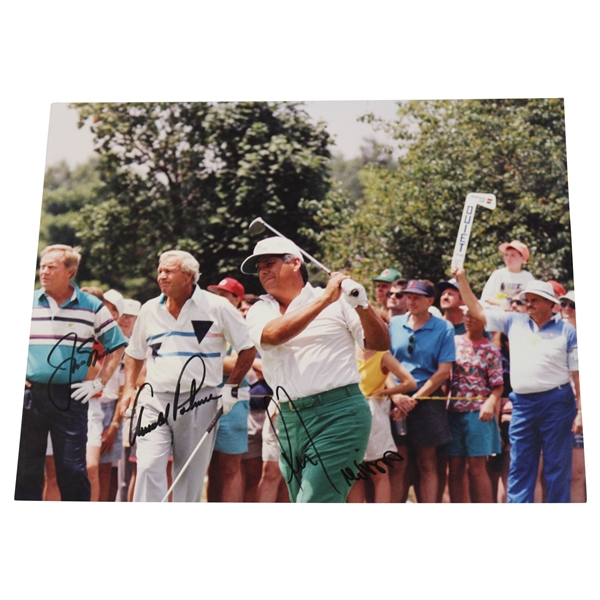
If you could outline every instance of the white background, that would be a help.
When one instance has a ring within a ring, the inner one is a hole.
[[[127,597],[243,597],[276,598],[457,597],[592,597],[598,527],[598,404],[592,388],[597,326],[591,314],[597,300],[598,107],[598,2],[379,2],[291,2],[128,2],[2,2],[0,20],[0,83],[1,303],[2,428],[0,494],[2,514],[2,586],[5,597],[33,598],[44,593],[66,598]],[[265,506],[195,505],[177,506],[30,504],[12,502],[21,413],[20,409],[35,266],[50,104],[54,102],[161,100],[305,100],[459,98],[564,97],[566,102],[568,167],[577,295],[589,502],[583,506]]]

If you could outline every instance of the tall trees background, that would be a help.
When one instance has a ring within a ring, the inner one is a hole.
[[[559,279],[568,289],[573,287],[564,111],[561,99],[537,99],[533,100],[490,100],[416,101],[399,103],[398,118],[393,122],[378,122],[372,115],[364,118],[389,132],[399,157],[396,168],[370,161],[359,173],[364,195],[355,203],[349,203],[344,193],[331,194],[325,203],[312,205],[318,226],[314,230],[325,257],[335,269],[346,268],[355,276],[364,280],[386,266],[395,266],[407,277],[440,280],[448,277],[451,257],[466,195],[470,192],[495,193],[499,205],[495,211],[478,211],[475,218],[465,266],[475,287],[480,289],[493,269],[503,265],[497,247],[502,242],[517,239],[527,244],[532,252],[528,268],[539,279]]]
[[[250,291],[261,292],[255,278],[242,276],[238,266],[257,240],[248,235],[248,224],[259,215],[333,269],[346,269],[360,281],[367,281],[386,266],[395,266],[406,276],[446,279],[464,200],[469,192],[495,193],[499,204],[495,211],[477,211],[465,266],[476,289],[480,289],[492,270],[502,265],[497,245],[515,238],[529,244],[532,256],[527,268],[540,279],[558,279],[568,288],[573,287],[563,100],[556,99],[415,101],[399,103],[397,119],[385,123],[368,114],[363,119],[387,133],[390,141],[387,147],[367,139],[359,158],[348,160],[338,154],[330,155],[329,138],[324,125],[311,122],[301,105],[290,103],[183,103],[79,104],[80,125],[91,120],[98,157],[72,171],[62,164],[47,170],[41,233],[42,243],[79,243],[85,259],[78,279],[115,287],[143,300],[157,294],[155,277],[158,254],[171,247],[190,251],[200,260],[204,286],[228,275],[240,278]]]

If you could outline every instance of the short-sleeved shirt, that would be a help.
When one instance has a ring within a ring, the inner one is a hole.
[[[503,385],[503,372],[500,351],[498,347],[488,340],[473,342],[465,335],[455,336],[456,354],[456,359],[453,366],[451,384],[451,397],[479,397],[485,399],[489,398],[492,388]],[[482,400],[474,401],[450,400],[448,404],[448,410],[455,411],[475,411],[481,408]]]
[[[529,271],[523,270],[516,273],[510,272],[506,266],[493,272],[486,283],[482,292],[481,300],[485,301],[489,299],[497,301],[510,298],[515,294],[523,290],[528,282],[534,279],[533,275]]]
[[[454,327],[450,322],[431,315],[428,321],[414,332],[408,323],[410,312],[406,314],[394,317],[390,320],[391,352],[411,373],[416,381],[418,389],[436,372],[440,363],[448,363],[455,361]],[[414,342],[411,346],[410,339],[414,334]],[[412,345],[412,353],[408,351]]]
[[[578,371],[577,333],[574,327],[560,318],[558,314],[554,315],[540,328],[527,314],[485,310],[488,330],[504,332],[508,336],[510,352],[510,379],[513,390],[518,394],[537,393],[549,390],[570,383],[571,371]]]
[[[88,367],[94,364],[100,358],[92,348],[94,341],[98,340],[102,345],[104,354],[113,352],[127,343],[119,327],[102,301],[90,294],[82,292],[75,283],[69,282],[73,289],[73,294],[67,302],[59,306],[46,294],[44,288],[37,289],[34,294],[26,379],[31,382],[38,383],[65,384],[82,381],[87,375]]]
[[[220,386],[223,379],[223,362],[229,342],[237,352],[253,347],[243,317],[226,299],[203,290],[196,286],[194,292],[184,305],[177,319],[170,314],[166,306],[166,296],[162,294],[143,305],[134,326],[126,354],[137,360],[147,359],[147,381],[155,392],[174,393],[179,382],[181,391],[189,391],[194,384],[196,388]]]
[[[364,349],[364,334],[361,322],[355,310],[342,298],[322,310],[304,330],[286,343],[275,346],[261,344],[262,333],[265,326],[271,321],[282,316],[279,303],[272,295],[266,294],[248,310],[246,321],[250,336],[262,356],[263,376],[274,392],[280,385],[288,396],[282,393],[278,396],[280,401],[294,400],[360,382],[355,353],[355,342]],[[324,290],[307,283],[299,294],[287,308],[287,314],[314,301],[322,295]]]

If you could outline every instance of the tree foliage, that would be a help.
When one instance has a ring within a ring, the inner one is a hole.
[[[330,161],[331,179],[336,182],[339,188],[346,192],[350,200],[357,202],[363,198],[363,185],[360,176],[360,172],[367,164],[376,163],[383,166],[388,169],[393,169],[396,165],[391,153],[391,149],[387,146],[378,142],[374,137],[364,138],[364,142],[360,148],[360,156],[347,161],[341,154],[334,155]]]
[[[134,279],[140,299],[156,295],[156,260],[161,252],[174,248],[190,251],[200,261],[203,285],[208,285],[230,275],[242,280],[251,291],[261,291],[255,279],[242,276],[239,266],[257,240],[249,237],[248,224],[259,215],[274,227],[310,251],[318,249],[314,242],[297,231],[313,222],[308,211],[302,207],[302,201],[321,202],[328,190],[329,136],[322,124],[313,125],[301,107],[293,103],[244,102],[236,103],[103,103],[74,105],[80,116],[79,127],[91,119],[102,182],[101,201],[82,208],[78,232],[98,278],[116,286],[124,279]]]
[[[367,117],[374,125],[384,128],[395,137],[401,156],[394,171],[372,162],[359,172],[365,196],[353,203],[341,189],[334,190],[323,204],[312,204],[317,222],[322,228],[316,237],[323,248],[324,258],[335,268],[349,268],[356,277],[367,279],[388,265],[399,268],[405,276],[440,280],[448,277],[452,253],[466,195],[471,192],[495,193],[499,207],[493,211],[478,209],[474,222],[465,266],[475,289],[481,289],[491,272],[502,265],[498,244],[518,238],[529,246],[532,255],[527,267],[538,279],[559,279],[567,288],[573,285],[564,113],[563,101],[559,99],[517,100],[412,101],[399,103],[397,120],[377,123],[373,117]]]
[[[39,252],[48,245],[55,244],[65,244],[73,246],[77,246],[81,241],[77,235],[77,224],[80,212],[84,207],[95,205],[99,200],[100,191],[103,185],[97,170],[98,162],[95,158],[88,162],[71,170],[65,161],[47,169],[45,174],[39,244]],[[88,282],[95,279],[88,263],[88,258],[84,252],[77,276],[78,281],[84,281]]]

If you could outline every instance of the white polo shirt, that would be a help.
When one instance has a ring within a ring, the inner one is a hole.
[[[141,309],[125,353],[138,361],[147,358],[147,380],[155,392],[175,392],[179,377],[181,378],[180,391],[190,391],[193,380],[197,388],[221,386],[223,375],[223,362],[229,342],[237,352],[253,347],[244,320],[239,312],[226,299],[205,291],[196,286],[193,294],[185,303],[177,319],[170,314],[165,304],[166,298],[164,294],[145,303]]]
[[[263,328],[271,321],[282,316],[278,302],[272,295],[260,295],[260,301],[254,304],[247,313],[246,322],[250,336],[261,356],[264,378],[275,392],[280,385],[287,394],[279,393],[279,401],[287,401],[287,395],[292,400],[360,382],[360,378],[355,357],[355,342],[364,348],[364,334],[361,322],[355,310],[342,298],[327,307],[299,334],[287,342],[278,346],[260,345]],[[308,282],[301,292],[287,308],[286,315],[312,302],[323,294],[324,289],[312,287]]]
[[[559,315],[555,315],[540,328],[527,314],[497,311],[498,310],[485,310],[488,331],[502,331],[508,336],[510,348],[510,379],[513,390],[520,394],[543,392],[570,383],[571,371],[579,371],[576,328],[561,319]]]

